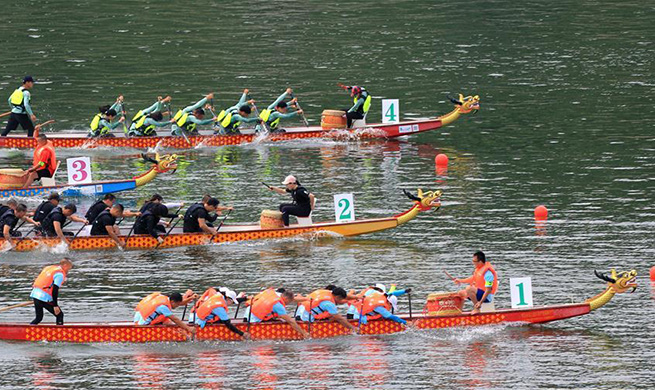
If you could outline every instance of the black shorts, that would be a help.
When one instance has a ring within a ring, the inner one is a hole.
[[[48,169],[42,169],[36,171],[37,174],[39,179],[44,178],[44,177],[47,178],[53,177]]]

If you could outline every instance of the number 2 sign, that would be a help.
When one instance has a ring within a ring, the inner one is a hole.
[[[68,158],[67,162],[68,184],[86,184],[92,182],[91,167],[91,161],[89,157],[77,157],[75,158]]]
[[[335,222],[346,222],[355,220],[354,199],[353,194],[336,194],[334,196]]]

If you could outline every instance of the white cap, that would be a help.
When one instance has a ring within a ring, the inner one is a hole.
[[[381,291],[382,289],[382,293],[386,294],[386,286],[383,284],[379,283],[375,285],[375,287],[380,289]]]
[[[297,180],[294,175],[290,175],[286,177],[282,183],[284,185],[285,185],[293,183],[297,183]]]
[[[238,304],[236,292],[226,287],[221,287],[217,290],[220,292],[226,297],[231,299],[232,300],[234,304]]]

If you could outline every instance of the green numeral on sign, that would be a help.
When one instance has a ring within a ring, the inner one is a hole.
[[[528,304],[525,302],[524,293],[524,287],[523,283],[520,283],[516,285],[518,287],[519,291],[519,297],[520,301],[517,305],[517,306],[526,305]]]
[[[350,202],[346,199],[340,199],[338,203],[339,207],[342,207],[341,213],[339,217],[341,219],[349,219],[351,218],[351,214],[349,210],[350,206]],[[348,213],[345,212],[348,211]]]
[[[390,121],[396,121],[397,114],[395,112],[395,104],[391,104],[385,113],[385,117]]]

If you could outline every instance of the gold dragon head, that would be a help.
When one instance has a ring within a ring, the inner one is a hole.
[[[621,272],[617,273],[615,269],[611,269],[611,277],[604,274],[594,271],[595,275],[600,279],[608,282],[608,288],[610,288],[616,293],[624,293],[631,288],[633,293],[637,287],[636,276],[637,278],[637,271],[635,270]]]
[[[471,96],[466,96],[466,97],[460,94],[458,99],[449,98],[458,107],[460,112],[464,114],[467,114],[473,111],[476,112],[480,109],[480,99],[479,95]]]
[[[154,158],[148,157],[144,152],[141,157],[146,161],[150,162],[156,165],[155,169],[159,173],[167,172],[171,170],[175,171],[177,168],[177,162],[178,156],[175,154],[169,154],[161,156],[157,152]]]
[[[415,201],[420,208],[421,211],[425,211],[429,210],[433,208],[438,209],[441,205],[440,198],[442,191],[440,190],[423,192],[422,188],[417,190],[417,195],[414,195],[403,189],[404,194],[410,199]]]

